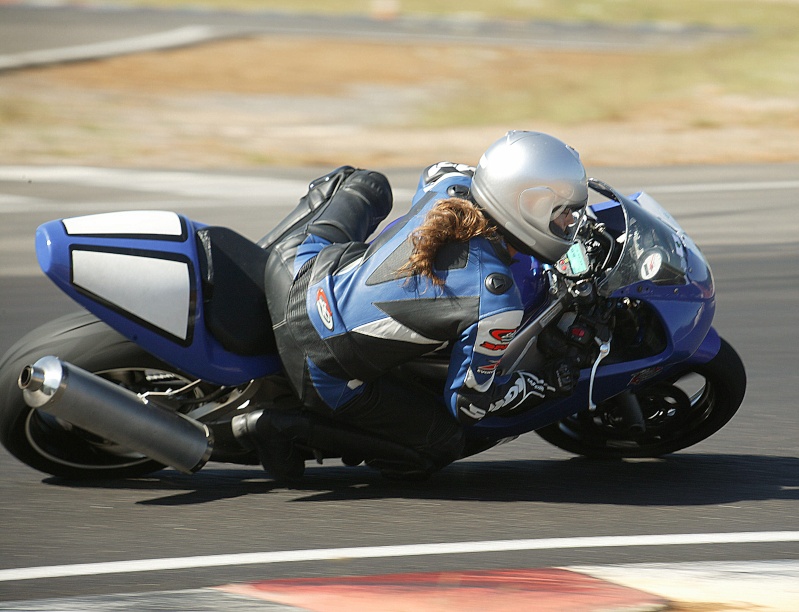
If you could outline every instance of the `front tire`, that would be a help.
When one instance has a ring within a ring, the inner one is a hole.
[[[652,384],[636,391],[647,429],[642,434],[632,433],[615,419],[612,410],[602,410],[603,406],[595,413],[581,412],[536,431],[543,439],[566,451],[593,458],[608,459],[657,457],[689,447],[707,438],[719,430],[733,417],[743,400],[746,388],[745,366],[732,346],[722,339],[719,352],[712,360],[704,364],[695,365],[666,381]]]
[[[178,382],[184,384],[189,381],[172,368],[139,348],[92,315],[83,312],[67,315],[50,322],[30,332],[9,349],[0,362],[0,443],[16,458],[35,469],[56,476],[74,479],[107,479],[137,477],[159,470],[164,466],[141,455],[102,439],[44,412],[30,408],[25,402],[17,381],[22,369],[45,355],[52,355],[137,392],[156,389]]]

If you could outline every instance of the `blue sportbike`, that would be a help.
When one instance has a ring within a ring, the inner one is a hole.
[[[251,413],[293,397],[276,350],[264,292],[264,270],[272,239],[269,234],[257,244],[227,228],[206,225],[169,211],[128,211],[61,219],[42,224],[36,235],[37,260],[47,276],[83,308],[31,331],[8,350],[0,362],[0,442],[12,455],[33,468],[61,477],[91,479],[136,477],[169,466],[189,474],[211,461],[256,465],[259,459],[238,425]],[[574,393],[521,413],[487,417],[468,428],[467,457],[532,431],[566,451],[594,458],[653,458],[694,445],[722,428],[738,410],[746,390],[745,368],[737,353],[712,327],[716,298],[711,270],[703,254],[668,212],[645,192],[624,196],[602,181],[588,181],[595,196],[567,254],[552,266],[522,257],[512,269],[526,302],[525,319],[498,366],[498,372],[536,371],[545,359],[557,355],[579,358],[582,373]],[[399,367],[398,374],[436,390],[444,389],[449,357],[443,350]],[[309,459],[343,458],[335,443],[301,446]],[[366,444],[357,459],[368,464],[384,459],[380,445]]]

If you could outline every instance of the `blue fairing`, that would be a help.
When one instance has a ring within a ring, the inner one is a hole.
[[[638,359],[605,364],[597,369],[593,401],[599,403],[617,395],[625,390],[666,378],[685,367],[710,361],[720,350],[720,338],[711,325],[715,310],[715,295],[711,271],[702,253],[671,217],[647,194],[637,194],[628,199],[619,196],[622,202],[608,202],[591,206],[597,217],[615,235],[619,236],[623,253],[612,271],[598,286],[599,292],[610,298],[629,299],[646,303],[656,314],[664,330],[666,345],[662,353]],[[542,427],[587,408],[590,370],[583,370],[578,388],[571,396],[512,417],[488,417],[475,424],[473,434],[494,437],[513,436]],[[652,254],[656,252],[659,269],[646,265]]]
[[[39,227],[36,236],[36,251],[40,265],[49,278],[71,298],[116,330],[152,354],[191,375],[220,385],[235,385],[276,372],[281,368],[276,355],[243,356],[226,351],[206,329],[203,310],[203,285],[201,277],[196,232],[202,226],[181,215],[157,211],[132,211],[52,221]]]

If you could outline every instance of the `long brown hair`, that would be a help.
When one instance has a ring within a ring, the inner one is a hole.
[[[422,224],[412,232],[409,238],[413,246],[413,251],[408,261],[400,268],[399,272],[412,275],[418,275],[428,279],[437,287],[444,286],[445,280],[435,274],[435,262],[437,253],[442,245],[449,242],[466,242],[473,238],[482,236],[491,239],[497,238],[497,229],[472,202],[461,198],[446,198],[438,201],[428,212]]]

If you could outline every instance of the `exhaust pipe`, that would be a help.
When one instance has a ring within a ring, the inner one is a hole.
[[[111,382],[52,356],[47,356],[25,367],[19,377],[18,383],[27,405],[62,419],[103,438],[107,439],[185,473],[194,473],[203,467],[210,458],[213,447],[213,435],[207,426],[182,414],[171,411]]]

